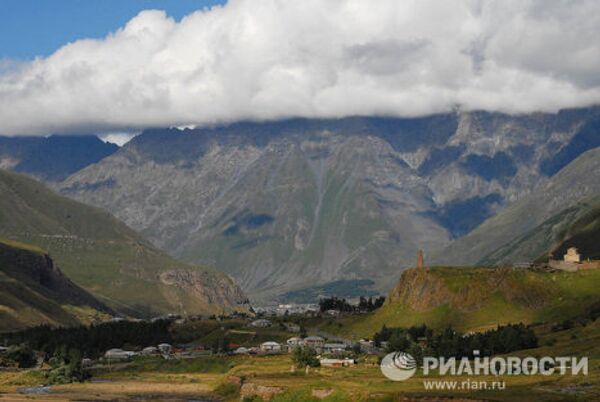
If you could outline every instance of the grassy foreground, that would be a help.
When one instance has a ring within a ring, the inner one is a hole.
[[[540,339],[540,348],[510,354],[525,356],[586,356],[590,358],[588,376],[530,376],[444,377],[443,380],[469,381],[506,381],[506,390],[479,390],[467,389],[448,391],[424,389],[424,382],[436,377],[424,377],[419,371],[412,379],[402,382],[394,382],[384,378],[377,365],[369,366],[363,363],[351,368],[312,368],[308,374],[303,370],[292,370],[291,355],[255,357],[203,357],[191,360],[165,361],[155,358],[138,358],[132,362],[94,369],[94,380],[86,383],[54,386],[48,395],[24,395],[17,392],[17,388],[37,385],[43,380],[37,371],[0,372],[0,400],[10,401],[31,400],[53,401],[94,400],[169,400],[173,401],[202,400],[218,400],[237,401],[253,392],[277,392],[272,401],[354,401],[435,400],[444,397],[466,400],[509,401],[591,401],[600,399],[600,319],[585,326],[578,325],[571,329],[558,331],[547,325],[535,327]]]

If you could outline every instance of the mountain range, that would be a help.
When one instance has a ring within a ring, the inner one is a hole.
[[[47,137],[29,137],[25,136],[5,137],[0,137],[0,168],[13,170],[17,172],[26,173],[45,181],[54,182],[63,180],[77,171],[110,155],[118,150],[118,145],[104,142],[95,136],[59,135],[52,135]]]
[[[330,288],[353,295],[356,291],[382,293],[392,288],[402,269],[413,265],[416,249],[425,249],[428,263],[451,264],[501,264],[534,259],[547,252],[560,238],[551,236],[534,247],[521,247],[528,252],[518,253],[510,243],[534,230],[557,214],[599,194],[598,149],[600,145],[600,107],[593,107],[546,113],[515,115],[485,112],[459,112],[415,118],[353,117],[338,119],[295,119],[267,122],[242,122],[228,125],[193,129],[147,129],[115,152],[76,171],[64,180],[46,181],[65,196],[108,210],[152,243],[177,258],[231,274],[253,301],[281,300]],[[586,215],[582,209],[573,219]]]

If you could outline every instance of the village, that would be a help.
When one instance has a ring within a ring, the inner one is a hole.
[[[308,318],[313,323],[331,317],[338,317],[342,314],[350,315],[336,310],[319,311],[319,307],[307,309],[295,309],[293,314],[289,314],[290,305],[278,308],[285,308],[288,313],[284,316],[272,311],[267,318],[215,317],[212,321],[220,324],[210,332],[191,342],[171,344],[165,342],[155,345],[136,345],[130,348],[110,348],[97,360],[86,358],[81,363],[86,367],[100,366],[127,362],[137,358],[156,357],[168,360],[192,359],[218,355],[243,356],[256,356],[292,354],[298,349],[311,350],[322,367],[348,367],[357,364],[360,356],[362,361],[372,363],[385,354],[387,342],[376,343],[372,340],[366,339],[350,340],[319,331],[309,335],[303,325]],[[198,323],[206,323],[207,319],[199,318],[185,319],[174,315],[160,319],[172,321],[173,328],[183,330],[187,327],[193,327]],[[261,316],[265,316],[265,311],[261,309]],[[115,321],[122,322],[124,318]]]

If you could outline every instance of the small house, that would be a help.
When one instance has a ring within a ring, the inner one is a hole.
[[[573,247],[569,247],[571,248],[568,248],[567,253],[563,256],[564,260],[564,262],[576,263],[580,263],[581,261],[581,256],[578,252],[577,248]]]
[[[335,354],[338,353],[345,353],[346,351],[346,345],[342,343],[325,343],[322,348],[322,352],[325,353]]]
[[[276,342],[272,341],[269,341],[265,342],[260,345],[260,349],[262,352],[271,353],[276,353],[281,352],[282,348],[280,344]]]
[[[347,359],[349,358],[341,359],[323,358],[321,359],[320,360],[320,365],[324,367],[345,367],[354,366],[357,362],[353,359]]]
[[[289,338],[286,342],[287,346],[290,348],[300,347],[304,345],[302,338],[298,337],[291,337],[293,338]]]
[[[170,344],[166,343],[162,343],[158,345],[158,350],[163,354],[170,354],[172,349],[172,347]]]
[[[272,324],[270,320],[264,319],[258,319],[250,323],[250,326],[257,328],[266,328],[271,326]]]
[[[322,348],[325,342],[324,338],[323,338],[319,336],[309,336],[304,339],[304,346],[313,348],[314,349],[318,349]]]
[[[144,348],[141,352],[142,355],[146,355],[145,356],[158,354],[159,351],[157,347],[151,346]]]
[[[121,349],[115,348],[106,351],[104,356],[106,359],[113,360],[126,360],[136,355],[136,353],[131,351],[125,351]]]
[[[238,347],[233,353],[237,355],[247,355],[250,353],[250,349],[249,349],[245,347]]]

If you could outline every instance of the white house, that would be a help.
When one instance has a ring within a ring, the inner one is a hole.
[[[143,355],[150,355],[157,354],[158,352],[158,348],[153,346],[150,346],[145,348],[141,351],[142,356]]]
[[[565,262],[576,263],[580,263],[581,261],[581,256],[578,252],[577,248],[573,247],[569,247],[571,248],[568,248],[567,253],[563,256]]]
[[[270,321],[266,319],[259,319],[250,323],[250,326],[260,328],[264,328],[272,326],[271,321]]]
[[[249,349],[245,347],[239,347],[232,353],[239,355],[246,355],[250,353],[250,349]]]
[[[281,352],[281,346],[279,343],[272,341],[268,341],[263,343],[260,345],[260,350],[263,352],[273,353],[277,352]]]
[[[104,356],[106,359],[113,360],[125,360],[130,358],[136,355],[136,353],[131,351],[125,351],[121,349],[115,348],[114,348],[107,351],[106,351]]]
[[[166,354],[170,354],[172,349],[172,347],[170,344],[166,343],[162,343],[158,345],[158,349],[161,353]]]
[[[299,347],[303,346],[304,344],[302,338],[298,337],[292,337],[287,340],[286,343],[290,348]]]
[[[346,358],[344,359],[335,359],[324,358],[320,359],[320,365],[326,367],[347,367],[355,365],[355,360]]]

